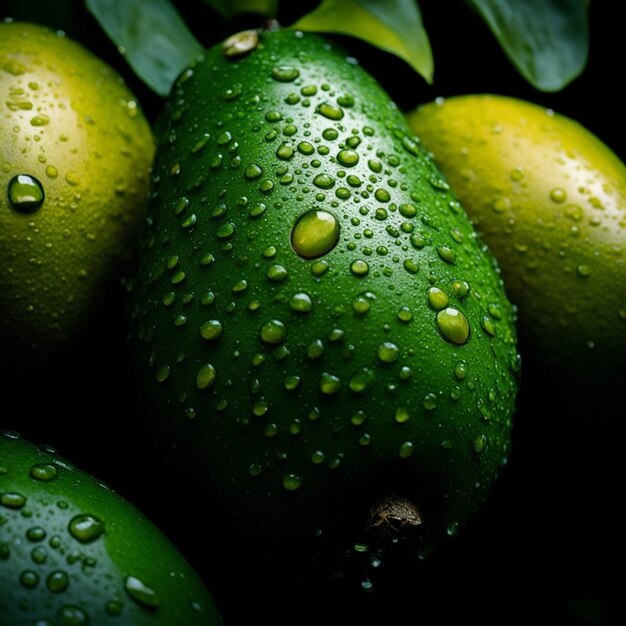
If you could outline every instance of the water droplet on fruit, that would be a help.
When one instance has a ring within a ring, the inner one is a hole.
[[[288,272],[286,268],[279,264],[274,264],[269,267],[266,273],[267,278],[273,282],[280,282],[284,280],[288,276]]]
[[[81,543],[86,544],[94,541],[104,534],[105,526],[103,522],[95,516],[88,514],[81,514],[74,517],[69,524],[68,529],[73,538]]]
[[[438,327],[444,338],[453,343],[461,345],[468,341],[470,329],[469,322],[462,312],[452,307],[448,307],[438,313],[436,318]]]
[[[375,374],[373,370],[369,368],[362,368],[362,370],[352,377],[349,383],[350,390],[356,393],[363,393],[375,382]]]
[[[21,213],[33,213],[39,209],[43,203],[45,198],[44,190],[40,181],[33,176],[25,174],[20,174],[15,176],[8,182],[7,193],[10,204],[17,211]]]
[[[0,505],[12,509],[21,509],[26,503],[26,498],[22,495],[18,493],[11,492],[8,492],[0,494]]]
[[[394,362],[398,359],[399,355],[399,349],[397,345],[391,342],[383,342],[378,346],[377,353],[379,359],[384,363],[390,363]]]
[[[395,412],[394,418],[397,423],[405,423],[409,420],[410,416],[409,412],[406,408],[402,407],[398,407]]]
[[[300,292],[293,295],[289,303],[290,309],[298,313],[309,313],[312,309],[313,304],[311,298],[306,292]]]
[[[356,276],[362,277],[368,274],[369,270],[369,266],[366,261],[362,260],[355,260],[350,267],[351,272]]]
[[[316,108],[316,112],[319,113],[328,119],[337,121],[343,118],[344,114],[343,110],[341,108],[327,102],[322,103]]]
[[[355,151],[345,149],[340,151],[337,155],[337,161],[345,167],[352,167],[356,165],[359,161],[359,156]]]
[[[474,438],[472,443],[472,447],[475,453],[479,454],[483,452],[486,447],[487,443],[487,438],[484,434],[480,434]]]
[[[160,604],[158,596],[154,590],[147,586],[144,582],[137,578],[132,576],[127,576],[124,582],[124,587],[130,598],[137,603],[145,608],[152,610],[158,609]]]
[[[296,68],[292,66],[279,66],[272,68],[271,74],[273,79],[282,82],[292,82],[300,75],[300,71]]]
[[[34,589],[39,583],[39,576],[33,571],[28,570],[21,573],[20,578],[20,582],[25,588],[30,589]]]
[[[69,578],[66,572],[61,570],[57,570],[50,573],[47,578],[46,583],[48,590],[54,593],[61,593],[65,591],[69,585]]]
[[[484,316],[481,321],[481,325],[484,330],[491,336],[495,336],[496,332],[496,330],[493,322],[488,316]]]
[[[441,246],[436,249],[441,259],[451,264],[455,262],[456,256],[455,251],[451,248],[447,246]]]
[[[551,200],[556,203],[561,203],[565,201],[567,197],[565,190],[561,188],[555,188],[551,190],[550,195]]]
[[[26,533],[27,539],[32,542],[38,542],[43,540],[46,536],[46,532],[41,526],[37,526],[28,529]]]
[[[294,491],[300,488],[302,484],[302,479],[298,475],[294,474],[286,474],[283,478],[282,482],[285,489],[289,491]]]
[[[58,622],[59,626],[87,626],[89,622],[89,617],[81,608],[71,605],[64,605],[58,612],[59,621]]]
[[[278,344],[283,342],[286,337],[286,328],[283,322],[279,320],[271,320],[264,324],[261,330],[261,338],[265,343],[272,344]]]
[[[263,174],[263,170],[257,163],[251,163],[245,170],[245,174],[246,178],[251,179],[251,180],[257,178]]]
[[[453,290],[458,298],[462,299],[468,295],[470,290],[470,285],[466,281],[462,280],[454,280],[451,284]]]
[[[33,479],[41,481],[48,481],[52,480],[56,477],[58,472],[57,468],[53,465],[49,464],[37,464],[32,467],[30,471],[30,475]]]
[[[205,389],[210,387],[214,384],[216,376],[216,370],[212,364],[206,364],[201,367],[196,376],[196,385],[198,389]]]
[[[47,559],[48,553],[46,548],[42,546],[38,546],[32,549],[31,558],[33,562],[40,565],[45,563]],[[44,537],[45,539],[45,532]]]
[[[399,449],[399,454],[400,458],[409,458],[413,453],[414,449],[414,445],[411,441],[407,441],[402,444]]]
[[[440,289],[436,287],[431,287],[428,291],[428,301],[432,308],[439,310],[444,309],[448,305],[449,299],[446,293]]]
[[[335,394],[339,391],[341,387],[341,383],[340,379],[336,376],[332,374],[327,372],[322,372],[320,379],[320,389],[324,394],[329,395]]]
[[[259,43],[259,35],[257,30],[246,30],[232,35],[225,40],[222,45],[222,52],[225,57],[233,59],[246,55],[257,47]]]
[[[336,246],[339,238],[339,226],[335,216],[325,211],[309,211],[301,216],[294,225],[291,235],[291,243],[297,254],[304,258],[310,259],[325,255]]]
[[[223,330],[223,326],[219,320],[206,320],[200,327],[200,333],[203,338],[209,341],[213,341],[219,338],[222,334]]]
[[[371,306],[370,299],[367,294],[363,294],[355,297],[352,302],[352,307],[355,314],[360,317],[366,315],[369,311]]]

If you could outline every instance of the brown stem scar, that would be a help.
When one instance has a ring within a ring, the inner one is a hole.
[[[423,518],[414,501],[407,497],[394,494],[390,494],[374,504],[369,511],[366,523],[366,530],[382,539],[391,539],[395,537],[412,535],[423,526]]]

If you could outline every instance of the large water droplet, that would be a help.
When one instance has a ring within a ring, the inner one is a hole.
[[[446,293],[440,289],[436,287],[431,287],[428,291],[428,301],[431,307],[432,307],[436,310],[440,310],[445,308],[448,305],[449,299]]]
[[[301,257],[309,259],[316,258],[326,254],[336,246],[339,238],[339,226],[335,216],[325,211],[309,211],[301,216],[294,225],[291,235],[291,242],[294,249]]]
[[[344,114],[343,110],[341,108],[327,102],[325,102],[316,107],[316,112],[331,120],[339,120],[343,118]]]
[[[280,282],[286,279],[288,275],[288,271],[283,265],[277,264],[272,264],[268,269],[266,273],[267,278],[273,282]]]
[[[200,333],[203,338],[209,341],[213,341],[217,339],[222,335],[223,329],[221,322],[218,320],[208,320],[203,323],[200,327]]]
[[[49,591],[56,593],[61,593],[65,591],[69,585],[69,578],[66,572],[60,570],[56,570],[49,574],[46,581],[46,585]]]
[[[449,306],[437,314],[437,324],[444,338],[453,343],[460,345],[464,344],[468,340],[470,329],[469,322],[464,314],[460,311]]]
[[[369,271],[369,266],[366,261],[358,259],[353,262],[350,267],[351,272],[356,276],[360,276],[361,277],[367,275]]]
[[[339,391],[341,387],[341,383],[340,379],[336,376],[332,374],[327,372],[322,372],[320,379],[320,389],[324,394],[329,395],[335,394]]]
[[[312,301],[309,295],[305,292],[300,292],[295,294],[291,299],[289,305],[292,310],[298,313],[302,313],[302,314],[310,312],[312,309]]]
[[[53,465],[49,464],[37,464],[32,467],[30,471],[30,475],[33,479],[41,481],[48,481],[52,480],[56,477],[58,472],[57,468]]]
[[[335,183],[333,178],[327,174],[318,174],[313,180],[313,184],[319,188],[324,189],[328,189],[334,186]]]
[[[138,578],[131,576],[127,576],[124,583],[125,589],[130,598],[145,608],[152,610],[158,609],[160,603],[157,593]]]
[[[46,536],[46,530],[39,526],[38,526],[27,529],[26,535],[29,541],[34,542],[42,541]]]
[[[216,370],[212,364],[206,364],[201,367],[196,376],[196,385],[198,389],[205,389],[210,387],[214,384],[216,376]]]
[[[0,504],[7,508],[14,509],[21,509],[26,503],[26,499],[23,495],[16,493],[11,492],[8,492],[0,494]]]
[[[264,324],[261,330],[261,338],[265,343],[274,344],[282,343],[286,336],[286,328],[283,322],[279,320],[271,320]]]
[[[397,360],[399,356],[399,349],[397,345],[391,342],[383,342],[378,346],[377,353],[378,357],[382,362],[387,363],[391,363]]]
[[[232,59],[246,55],[257,47],[259,42],[259,32],[256,30],[247,30],[235,34],[227,38],[222,45],[222,52],[225,57]]]
[[[81,514],[74,517],[69,524],[68,529],[73,538],[81,543],[85,544],[93,542],[103,535],[105,530],[105,526],[103,522],[95,516],[87,514]]]
[[[279,66],[272,68],[272,78],[280,82],[290,82],[296,79],[300,75],[300,71],[296,68],[292,66]]]
[[[20,174],[15,176],[9,181],[7,189],[8,198],[10,203],[15,210],[21,213],[33,213],[39,209],[43,203],[45,198],[44,190],[40,181],[33,176],[25,174]]]
[[[337,155],[337,161],[345,167],[352,167],[356,165],[359,161],[359,155],[354,151],[345,149],[340,151]]]

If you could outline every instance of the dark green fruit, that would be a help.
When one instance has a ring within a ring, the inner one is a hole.
[[[220,623],[213,601],[196,574],[160,531],[136,509],[103,484],[74,467],[48,447],[37,447],[21,439],[15,433],[0,432],[0,626],[108,626],[171,625],[175,624],[204,625]]]
[[[231,45],[217,46],[181,75],[171,94],[161,125],[148,225],[141,251],[141,265],[132,295],[134,353],[147,420],[179,467],[221,502],[221,509],[242,528],[309,554],[341,540],[353,540],[366,526],[377,535],[394,535],[396,525],[420,528],[420,550],[424,552],[465,524],[480,505],[507,454],[518,367],[512,312],[491,258],[479,242],[464,211],[390,99],[356,61],[320,37],[285,31],[242,35],[251,46],[245,55]]]

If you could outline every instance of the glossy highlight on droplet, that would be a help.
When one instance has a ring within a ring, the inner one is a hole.
[[[309,211],[301,216],[294,225],[291,235],[291,241],[293,248],[298,255],[307,259],[316,258],[328,253],[336,246],[339,238],[339,226],[337,220],[332,214],[325,211]]]
[[[42,206],[45,196],[43,185],[38,179],[31,175],[25,174],[20,174],[13,177],[9,182],[7,188],[7,193],[10,204],[18,213],[34,213]]]

